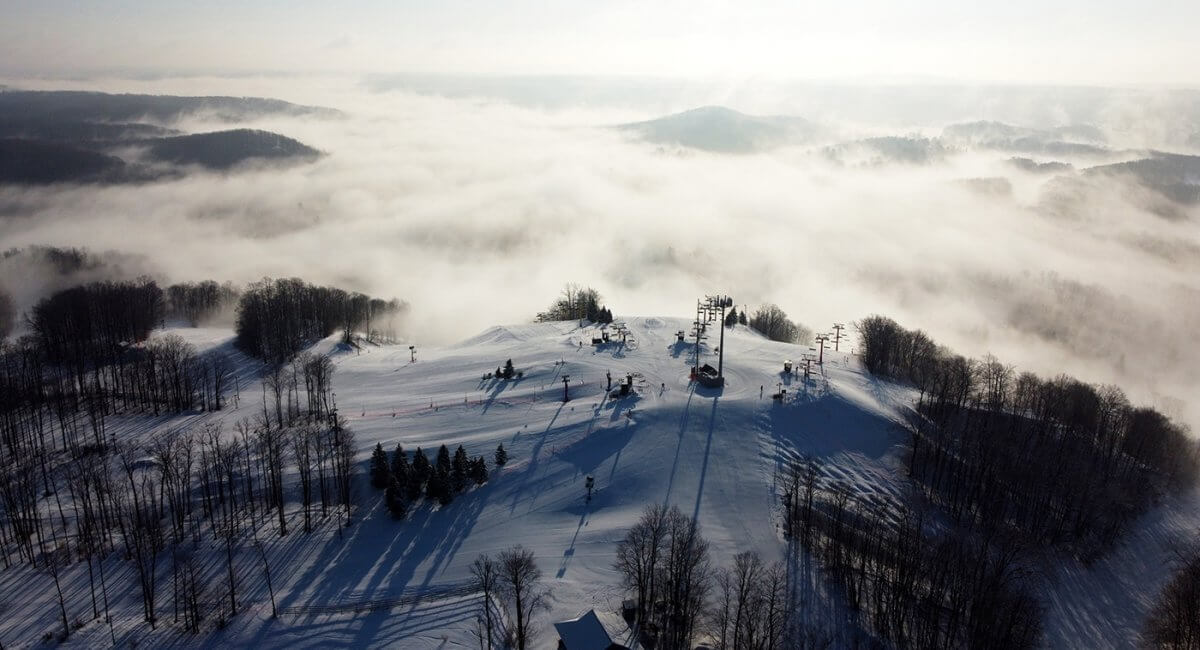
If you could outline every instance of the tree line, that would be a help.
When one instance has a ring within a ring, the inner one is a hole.
[[[790,343],[808,344],[812,338],[812,331],[802,325],[793,322],[781,308],[773,304],[768,304],[758,308],[748,321],[744,320],[745,310],[741,311],[740,324],[746,324],[771,340]],[[727,315],[727,326],[732,326]]]
[[[406,309],[406,304],[394,299],[388,301],[332,287],[312,285],[297,278],[283,279],[266,278],[247,287],[238,302],[235,329],[237,346],[249,355],[277,364],[289,360],[311,343],[341,331],[344,342],[351,343],[354,331],[366,331],[368,340],[395,339],[394,318]]]
[[[968,359],[937,346],[923,332],[906,330],[889,319],[876,315],[858,323],[862,361],[869,372],[910,382],[919,390],[918,415],[912,420],[909,474],[916,484],[959,523],[992,534],[1012,534],[1029,543],[1063,549],[1087,559],[1109,547],[1135,519],[1163,497],[1193,485],[1200,474],[1200,449],[1184,427],[1151,408],[1133,406],[1118,387],[1089,385],[1063,374],[1048,380],[1027,372],[1020,373],[990,356],[980,360]]]
[[[240,299],[241,290],[229,282],[219,284],[211,279],[199,282],[189,282],[173,284],[166,289],[167,307],[167,315],[184,321],[194,327],[207,323],[232,309]]]

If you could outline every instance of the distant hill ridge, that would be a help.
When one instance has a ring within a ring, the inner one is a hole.
[[[227,171],[247,161],[312,162],[321,152],[289,137],[261,130],[236,129],[189,135],[167,125],[191,115],[232,122],[269,115],[282,115],[327,118],[339,117],[342,113],[332,109],[298,105],[280,100],[248,97],[182,97],[163,95],[117,95],[93,92],[0,90],[0,184],[38,185],[57,183],[116,183],[145,182],[182,175],[184,165]],[[131,151],[140,151],[146,160],[125,159]]]
[[[705,106],[651,120],[618,125],[618,129],[637,134],[641,139],[658,144],[679,146],[720,153],[751,153],[789,144],[809,143],[821,128],[804,118],[778,115],[768,116],[753,116],[722,106]]]
[[[197,164],[210,169],[228,169],[249,159],[263,159],[316,158],[320,152],[294,139],[269,131],[246,129],[233,130],[160,138],[149,141],[148,154],[157,161],[181,165]]]

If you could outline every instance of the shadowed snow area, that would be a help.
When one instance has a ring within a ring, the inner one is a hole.
[[[727,388],[720,391],[694,387],[688,380],[694,345],[676,343],[675,331],[691,327],[687,319],[632,318],[627,343],[591,346],[594,329],[568,322],[496,327],[455,346],[417,348],[415,364],[406,345],[351,348],[331,337],[313,348],[332,357],[337,407],[357,436],[359,470],[355,523],[341,530],[332,514],[306,535],[298,502],[289,504],[290,534],[281,538],[269,519],[258,528],[269,558],[280,617],[272,620],[259,557],[248,544],[240,553],[239,599],[244,610],[224,628],[192,637],[164,625],[153,633],[142,619],[129,563],[108,557],[117,639],[156,646],[345,647],[478,648],[473,631],[480,606],[467,585],[472,560],[519,543],[533,550],[553,597],[552,611],[538,619],[538,648],[554,648],[553,621],[573,618],[588,608],[616,612],[624,595],[612,566],[616,544],[648,503],[672,504],[698,519],[717,565],[728,565],[737,552],[753,550],[769,561],[782,558],[785,546],[778,528],[782,471],[789,460],[807,454],[821,460],[822,481],[843,481],[863,500],[883,504],[912,499],[904,470],[907,435],[898,425],[912,405],[913,391],[868,376],[846,349],[825,352],[825,364],[808,382],[781,374],[783,359],[799,359],[808,348],[769,341],[741,327],[725,332]],[[1064,559],[1044,600],[1050,646],[1132,646],[1149,600],[1167,577],[1173,536],[1199,523],[1196,494],[1151,514],[1118,549],[1089,568]],[[492,469],[491,480],[441,508],[417,501],[403,523],[391,519],[366,477],[369,454],[378,441],[390,453],[397,443],[433,455],[440,444],[486,457],[490,468],[499,442],[510,452],[507,466]],[[200,348],[225,347],[238,368],[240,403],[216,414],[113,423],[120,436],[147,435],[220,418],[230,436],[234,422],[263,408],[257,364],[231,348],[232,333],[218,329],[172,329]],[[0,632],[4,644],[37,638],[56,626],[57,608],[49,577],[22,567],[0,573],[0,593],[10,594]],[[802,615],[830,622],[846,614],[807,559],[792,568],[802,581]],[[71,566],[65,585],[72,615],[90,619],[86,568]],[[105,624],[94,621],[73,635],[69,643],[84,647],[110,643]],[[616,399],[606,393],[606,375],[635,377],[634,394]],[[170,564],[160,563],[160,616],[170,616]],[[483,377],[510,358],[524,377],[507,382]],[[209,585],[211,612],[226,607],[225,585],[216,577]],[[586,503],[584,478],[595,476],[595,497]],[[223,569],[222,549],[212,547],[211,568]],[[717,363],[711,346],[704,345],[701,362]],[[569,375],[570,401],[563,402],[563,375]],[[783,401],[770,398],[781,383],[788,393]]]

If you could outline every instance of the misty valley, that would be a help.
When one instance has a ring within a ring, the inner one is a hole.
[[[362,77],[262,75],[22,79],[0,86],[0,636],[2,647],[325,647],[783,650],[797,648],[1200,648],[1200,348],[1200,92],[1179,87],[762,81],[739,84],[615,76],[374,74]]]

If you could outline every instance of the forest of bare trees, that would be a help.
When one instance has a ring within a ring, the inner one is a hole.
[[[812,338],[812,331],[807,328],[792,321],[782,309],[772,303],[758,308],[749,319],[748,325],[771,340],[790,343],[808,344]]]
[[[0,285],[0,342],[4,341],[12,332],[14,328],[16,320],[16,310],[14,302],[11,295]]]
[[[1200,605],[1200,550],[1196,549],[1193,541],[1192,547],[1184,553],[1177,571],[1164,587],[1152,606],[1146,625],[1145,642],[1157,648],[1172,650],[1200,650]]]
[[[202,282],[172,284],[166,291],[168,316],[180,319],[195,327],[211,321],[231,311],[240,297],[240,290],[231,283],[220,284],[210,279]]]
[[[907,330],[878,315],[859,322],[863,363],[871,372],[910,382],[921,392],[911,427],[912,448],[908,474],[930,499],[942,506],[957,522],[993,535],[1012,534],[1028,543],[1059,548],[1088,559],[1103,551],[1124,533],[1130,522],[1164,497],[1194,484],[1200,471],[1200,449],[1185,428],[1151,408],[1133,406],[1117,386],[1092,386],[1062,374],[1049,380],[1017,371],[992,357],[973,361],[940,348],[921,332]]]
[[[297,278],[273,280],[269,278],[249,285],[242,294],[238,304],[235,328],[238,347],[247,353],[270,363],[286,362],[315,341],[340,331],[348,344],[357,330],[366,332],[368,340],[382,339],[389,341],[395,339],[395,319],[407,306],[396,299],[386,301],[332,287],[315,286]]]
[[[1041,607],[1033,591],[1036,584],[1019,554],[1020,543],[1011,539],[989,538],[966,531],[939,528],[923,514],[901,503],[883,503],[857,498],[850,485],[820,481],[816,460],[806,459],[791,466],[785,482],[783,528],[791,554],[807,553],[819,562],[825,577],[838,588],[861,627],[898,648],[1034,648],[1041,642]]]
[[[149,337],[165,316],[164,292],[150,279],[95,283],[57,292],[34,305],[28,320],[29,335],[0,346],[0,533],[0,559],[6,567],[25,563],[50,577],[58,597],[64,639],[78,623],[59,586],[61,570],[77,561],[86,562],[91,618],[106,617],[113,588],[124,594],[130,585],[114,585],[103,560],[118,550],[129,563],[145,621],[153,628],[169,613],[172,621],[195,633],[203,621],[219,624],[242,610],[239,593],[246,569],[237,558],[256,548],[268,585],[271,576],[257,531],[273,524],[280,535],[289,534],[288,504],[299,503],[305,533],[313,530],[316,517],[333,517],[348,524],[354,510],[355,439],[333,402],[333,365],[328,357],[302,353],[262,370],[262,402],[255,415],[241,418],[231,432],[214,422],[146,436],[118,437],[109,431],[112,418],[220,410],[239,395],[230,359],[218,349],[202,354],[177,334]],[[218,286],[216,302],[194,296],[192,289],[173,291],[174,306],[198,320],[229,297]],[[163,607],[162,565],[169,566],[169,610]],[[224,567],[214,567],[206,547],[219,546]],[[195,291],[208,295],[216,283],[201,283]],[[224,606],[212,607],[216,594]],[[284,479],[294,473],[299,484]]]
[[[791,466],[785,483],[783,529],[793,548],[819,560],[825,576],[842,591],[864,629],[898,647],[946,647],[1013,648],[1038,646],[1041,638],[1041,605],[1035,594],[1040,586],[1034,562],[1041,552],[1066,553],[1088,562],[1108,550],[1138,517],[1163,498],[1194,484],[1200,469],[1200,452],[1186,430],[1151,408],[1133,406],[1117,387],[1090,385],[1063,375],[1048,380],[1015,370],[992,357],[972,361],[938,346],[924,332],[907,330],[885,317],[873,316],[857,323],[862,361],[868,372],[913,384],[919,393],[910,422],[909,477],[932,508],[856,499],[850,486],[824,483],[812,458]],[[1178,623],[1165,626],[1178,632]]]

